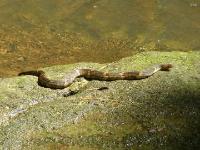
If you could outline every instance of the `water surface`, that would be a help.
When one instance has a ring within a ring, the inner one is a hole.
[[[0,0],[0,77],[14,76],[21,71],[35,69],[42,67],[54,65],[81,62],[97,62],[101,63],[114,61],[124,57],[132,55],[138,52],[155,50],[162,51],[169,51],[178,50],[183,51],[200,50],[200,20],[199,16],[200,12],[200,0],[178,0],[174,1],[160,0],[115,0],[111,1],[105,0],[50,0],[46,1],[42,0]]]

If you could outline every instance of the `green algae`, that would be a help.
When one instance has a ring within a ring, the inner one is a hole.
[[[31,76],[8,78],[0,80],[0,113],[1,117],[0,136],[0,144],[2,149],[103,149],[194,149],[199,147],[200,135],[200,111],[200,83],[200,52],[153,52],[146,52],[130,57],[124,58],[119,61],[108,64],[82,63],[50,67],[44,69],[51,78],[62,78],[65,73],[77,68],[91,68],[103,71],[115,72],[137,70],[141,70],[157,63],[172,63],[173,67],[170,72],[159,72],[149,78],[144,80],[124,81],[114,81],[110,82],[102,81],[87,81],[83,79],[79,79],[75,84],[69,87],[69,89],[80,89],[78,93],[72,96],[64,97],[63,95],[68,89],[61,90],[55,90],[39,87],[36,78]],[[109,88],[101,91],[96,89],[107,86]]]

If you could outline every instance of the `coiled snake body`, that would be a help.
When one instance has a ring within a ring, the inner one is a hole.
[[[96,80],[105,81],[124,80],[137,80],[146,78],[153,75],[155,73],[160,70],[161,71],[169,71],[169,69],[173,67],[172,66],[171,64],[159,64],[152,67],[142,71],[120,72],[122,73],[108,73],[95,70],[87,69],[78,69],[73,71],[65,76],[64,79],[60,80],[55,80],[49,79],[46,75],[44,71],[40,70],[36,70],[23,72],[19,73],[20,77],[22,75],[30,75],[37,76],[38,78],[38,83],[40,86],[49,88],[54,89],[63,89],[67,87],[73,83],[75,79],[79,77],[83,77],[88,80]]]

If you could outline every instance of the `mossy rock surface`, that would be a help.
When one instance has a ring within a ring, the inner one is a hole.
[[[78,80],[68,88],[63,90],[53,90],[38,86],[36,77],[29,76],[0,79],[0,149],[101,149],[198,149],[200,138],[200,52],[174,52],[144,52],[131,57],[124,58],[119,61],[108,64],[82,63],[43,68],[51,78],[62,78],[65,73],[77,68],[91,68],[103,71],[114,72],[137,70],[141,70],[154,64],[163,63],[170,63],[174,66],[170,72],[159,72],[152,76],[146,79],[129,81],[124,80],[108,82],[104,81],[87,81],[83,79]],[[79,93],[69,96],[64,95],[69,89],[74,90],[79,89]],[[106,87],[109,89],[97,90],[102,87]]]

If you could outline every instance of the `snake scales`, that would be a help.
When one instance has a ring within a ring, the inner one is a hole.
[[[65,76],[64,79],[60,80],[55,80],[49,79],[46,75],[44,71],[40,70],[36,70],[23,72],[19,73],[20,77],[22,75],[30,75],[37,76],[38,78],[38,83],[40,86],[49,88],[54,89],[63,89],[67,87],[74,82],[75,79],[79,77],[83,77],[88,80],[96,80],[105,81],[124,80],[137,80],[146,78],[151,76],[158,71],[169,71],[169,69],[173,67],[172,66],[171,64],[159,64],[145,70],[139,71],[124,72],[118,73],[108,73],[95,70],[87,69],[78,69],[73,71]]]

